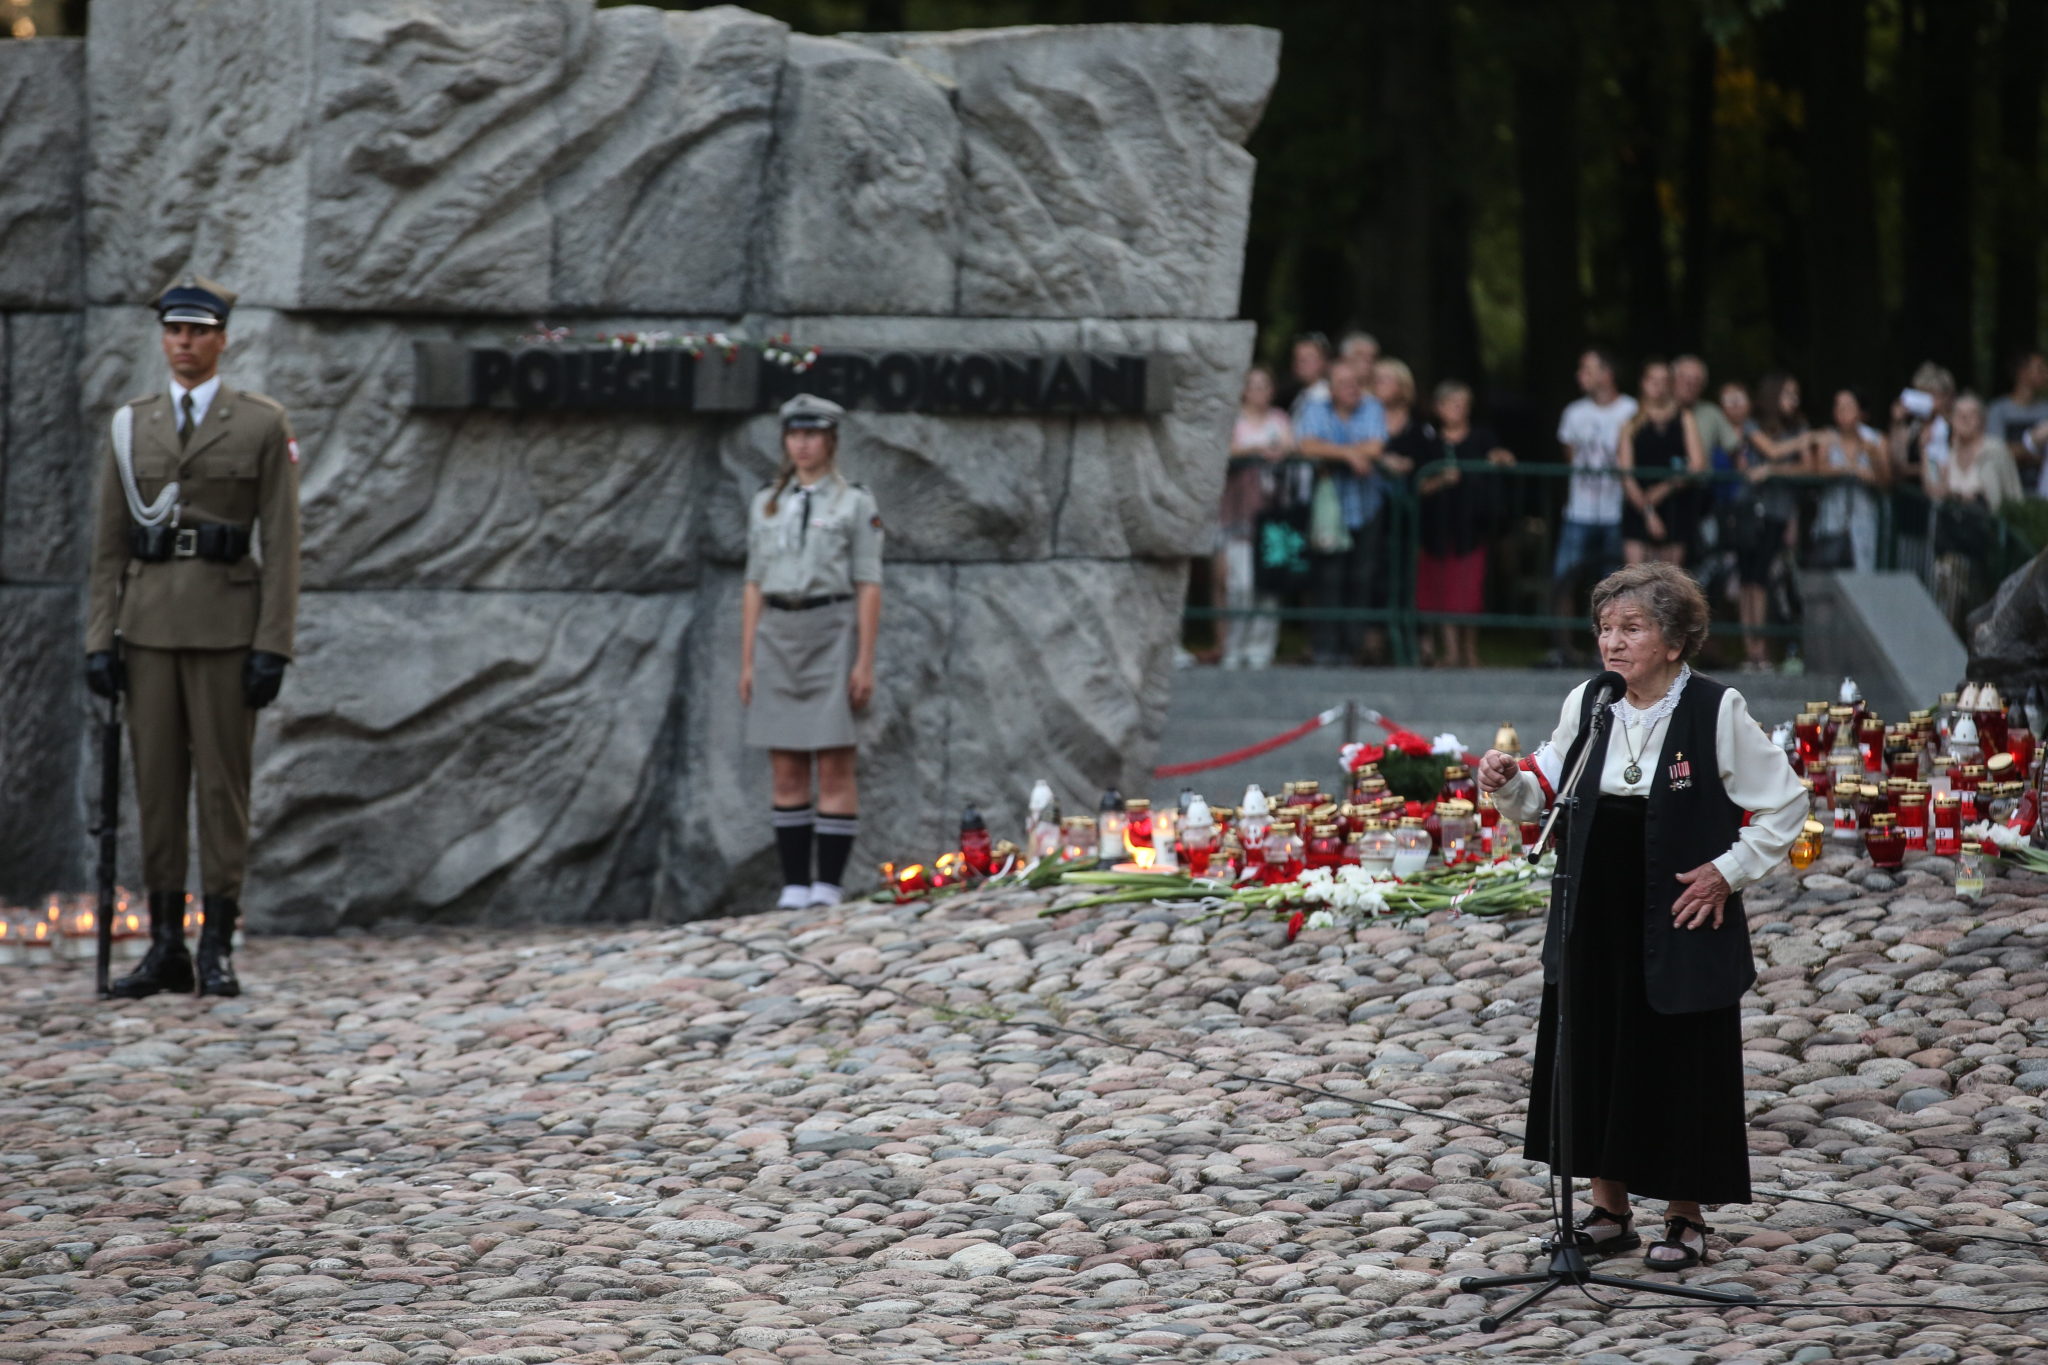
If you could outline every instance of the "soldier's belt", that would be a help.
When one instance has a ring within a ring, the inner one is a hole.
[[[763,600],[770,608],[787,611],[804,611],[852,600],[853,593],[806,597],[781,594],[766,595]]]
[[[227,564],[237,563],[248,555],[251,543],[249,527],[212,523],[202,523],[185,527],[131,525],[128,532],[131,558],[145,562],[156,563],[175,559],[196,558]]]

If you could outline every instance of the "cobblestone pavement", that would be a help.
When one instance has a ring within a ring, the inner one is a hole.
[[[466,932],[254,942],[240,959],[249,997],[93,1005],[84,968],[0,969],[7,1070],[0,1098],[0,1359],[45,1362],[477,1362],[1202,1359],[1228,1362],[1569,1357],[1596,1363],[2048,1360],[2048,1257],[2019,1241],[2048,1241],[2048,881],[2005,880],[1973,907],[1954,901],[1945,864],[1926,859],[1896,879],[1838,858],[1751,894],[1763,974],[1746,1025],[1758,1185],[1858,1206],[1767,1199],[1714,1213],[1716,1260],[1684,1279],[1739,1284],[1808,1306],[1601,1312],[1570,1291],[1495,1336],[1477,1331],[1482,1299],[1456,1290],[1459,1275],[1526,1268],[1544,1215],[1542,1173],[1484,1124],[1519,1128],[1529,1070],[1540,926],[1460,920],[1284,939],[1275,925],[1193,925],[1184,909],[1042,917],[1029,893],[586,933]],[[1276,1079],[1454,1115],[1420,1118],[1287,1091]],[[2005,1318],[1942,1309],[1955,1304],[2033,1308]],[[1047,1031],[1055,1022],[1104,1034],[1115,1046]],[[1856,1300],[1910,1300],[1926,1308],[1843,1308]]]

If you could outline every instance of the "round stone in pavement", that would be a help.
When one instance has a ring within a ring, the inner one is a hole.
[[[0,967],[8,1066],[2,1069],[0,1355],[62,1362],[110,1357],[455,1365],[459,1361],[892,1362],[905,1359],[1462,1359],[1583,1349],[1601,1365],[1727,1359],[1940,1358],[1933,1346],[2017,1359],[2048,1333],[2048,1311],[1938,1331],[1960,1314],[1791,1312],[1744,1318],[1738,1339],[1701,1334],[1723,1317],[1684,1308],[1610,1317],[1562,1292],[1492,1337],[1475,1320],[1506,1297],[1459,1293],[1459,1277],[1526,1269],[1542,1226],[1543,1168],[1521,1156],[1543,925],[1467,917],[1325,930],[1288,942],[1281,922],[1215,923],[1182,906],[1042,913],[1053,897],[1015,889],[902,906],[863,903],[670,926],[251,939],[240,968],[258,987],[239,999],[96,1003],[83,966]],[[1894,893],[1872,893],[1868,866],[1837,856],[1827,870],[1865,899],[1828,901],[1783,867],[1750,890],[1754,939],[1769,969],[1742,1006],[1756,1183],[1856,1205],[1855,1211],[1767,1198],[1713,1215],[1728,1258],[1678,1278],[1707,1284],[1733,1273],[1777,1299],[1909,1298],[1967,1307],[2004,1294],[2006,1249],[1921,1235],[1905,1219],[2031,1239],[2048,1220],[2048,1116],[2032,1089],[2048,1064],[2032,1018],[2048,991],[2036,927],[2048,922],[2048,881],[2020,875],[1964,908],[1931,860],[1908,859]],[[856,955],[869,969],[850,987],[812,968]]]

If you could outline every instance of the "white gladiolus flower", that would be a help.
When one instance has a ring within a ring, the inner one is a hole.
[[[1332,913],[1326,910],[1319,910],[1310,914],[1305,921],[1305,928],[1312,930],[1329,929],[1338,927],[1338,921]]]
[[[2000,849],[2019,849],[2025,846],[2026,840],[2019,832],[2005,825],[1988,822],[1980,822],[1967,827],[1964,833],[1965,839],[1990,844]]]
[[[1462,759],[1465,751],[1461,741],[1453,734],[1446,732],[1436,736],[1432,742],[1431,755],[1442,755]]]

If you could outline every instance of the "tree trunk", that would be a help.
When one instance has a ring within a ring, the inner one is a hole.
[[[1524,387],[1531,400],[1553,411],[1573,395],[1576,358],[1585,343],[1584,304],[1579,261],[1580,201],[1579,88],[1583,79],[1583,65],[1571,10],[1559,0],[1530,0],[1520,16],[1514,47],[1513,90],[1516,176],[1519,190],[1519,230],[1525,338],[1523,354]]]
[[[2040,347],[2040,271],[2042,198],[2040,170],[2044,52],[2048,52],[2048,0],[2009,0],[2000,36],[1999,109],[1999,166],[1994,228],[1996,274],[1993,363],[2000,368],[1989,388],[2002,391],[2010,380],[2009,362],[2019,354]]]
[[[1823,413],[1833,392],[1881,381],[1883,352],[1874,192],[1871,174],[1871,102],[1866,82],[1867,28],[1864,0],[1809,0],[1792,12],[1800,24],[1805,73],[1804,158],[1809,195],[1806,211],[1807,298],[1811,330],[1806,388],[1811,407]]]
[[[1681,349],[1702,351],[1706,345],[1706,322],[1714,248],[1711,189],[1712,155],[1715,139],[1716,82],[1719,47],[1704,35],[1693,43],[1687,76],[1685,140],[1682,155],[1682,280],[1676,339]]]
[[[1447,378],[1459,378],[1479,389],[1481,385],[1478,323],[1471,292],[1473,215],[1468,187],[1455,183],[1446,187],[1432,275],[1435,342],[1433,363],[1426,379],[1419,375],[1418,381],[1432,384]],[[1418,396],[1426,403],[1429,396],[1426,391]]]
[[[1974,147],[1975,53],[1980,11],[1977,0],[1922,0],[1906,7],[1901,42],[1913,56],[1914,87],[1905,91],[1901,106],[1908,118],[1903,132],[1904,170],[1899,189],[1903,226],[1903,295],[1899,327],[1902,362],[1908,366],[1928,357],[1952,369],[1966,383],[1975,370],[1971,325],[1973,263],[1971,224]]]
[[[1621,42],[1619,82],[1624,104],[1617,141],[1618,169],[1616,188],[1626,340],[1632,360],[1668,352],[1674,337],[1669,268],[1664,242],[1664,216],[1658,198],[1659,152],[1665,120],[1658,93],[1658,57],[1661,47],[1653,6],[1642,0],[1621,0],[1616,20]]]
[[[1774,118],[1764,128],[1768,157],[1765,167],[1746,166],[1746,174],[1765,176],[1761,192],[1764,209],[1773,225],[1760,249],[1764,285],[1762,302],[1773,347],[1771,367],[1790,366],[1796,374],[1807,375],[1812,340],[1807,291],[1807,235],[1804,211],[1810,199],[1802,175],[1791,184],[1769,175],[1769,167],[1803,165],[1804,139],[1801,130],[1790,119]],[[1804,24],[1781,9],[1763,19],[1758,26],[1757,61],[1759,79],[1776,91],[1803,96],[1806,79],[1804,67]]]
[[[1361,316],[1380,341],[1385,354],[1404,359],[1419,376],[1434,374],[1437,362],[1433,290],[1435,248],[1447,139],[1445,125],[1444,15],[1431,0],[1389,0],[1377,7],[1374,52],[1379,70],[1370,85],[1373,110],[1371,133],[1378,176],[1359,231],[1358,299]]]

